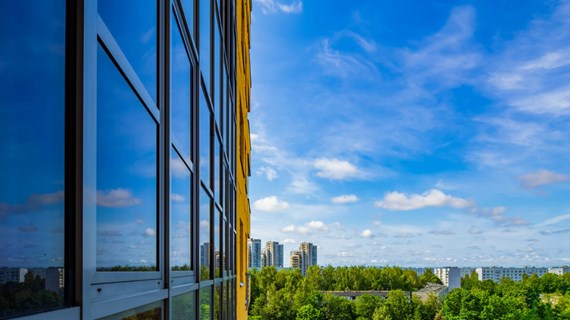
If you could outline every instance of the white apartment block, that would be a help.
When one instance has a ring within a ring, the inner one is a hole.
[[[22,268],[0,268],[0,284],[5,284],[8,282],[16,282],[23,283],[25,279],[25,276],[28,271],[28,269]]]
[[[566,266],[562,267],[554,267],[548,268],[548,273],[552,273],[561,276],[565,274],[570,273],[570,267]]]
[[[446,286],[451,290],[456,288],[460,288],[461,284],[461,273],[459,267],[443,267],[441,268],[434,268],[433,272],[442,282]]]
[[[530,277],[533,273],[540,277],[548,272],[548,268],[534,267],[525,267],[521,268],[507,267],[509,268],[501,267],[481,267],[476,269],[477,274],[480,281],[489,280],[489,279],[495,282],[499,282],[501,278],[507,278],[511,279],[515,281],[522,281],[524,273]]]

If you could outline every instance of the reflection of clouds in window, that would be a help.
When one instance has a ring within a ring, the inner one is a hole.
[[[97,205],[105,207],[117,208],[133,206],[141,204],[142,202],[141,200],[133,196],[132,191],[125,189],[120,188],[107,191],[97,191]]]
[[[156,221],[157,211],[157,124],[103,50],[99,47],[98,53],[97,116],[97,248],[105,252],[97,256],[97,267],[105,269],[121,266],[132,265],[134,261],[148,261],[143,266],[155,267],[157,259]],[[109,230],[120,230],[123,236],[120,242],[108,235]],[[129,244],[138,243],[138,249],[130,249]],[[138,242],[142,238],[148,239],[144,242]]]

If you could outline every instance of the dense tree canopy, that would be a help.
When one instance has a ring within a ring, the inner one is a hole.
[[[251,290],[250,319],[257,320],[274,319],[313,320],[363,320],[367,319],[380,320],[471,320],[560,319],[570,319],[570,275],[558,276],[550,273],[541,277],[535,275],[526,277],[522,282],[515,282],[509,279],[503,279],[498,283],[489,280],[479,281],[476,274],[468,275],[461,280],[462,288],[452,290],[442,302],[439,297],[434,295],[422,300],[410,293],[432,282],[440,282],[431,270],[419,276],[413,271],[392,267],[379,268],[355,266],[351,267],[321,267],[311,266],[304,278],[298,270],[277,270],[272,267],[251,271]],[[348,291],[362,291],[390,290],[386,299],[370,294],[363,294],[353,301],[346,298],[333,295],[328,291]]]

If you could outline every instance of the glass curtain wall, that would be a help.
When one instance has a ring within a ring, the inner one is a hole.
[[[0,40],[11,47],[0,50],[0,102],[0,133],[2,137],[0,159],[0,319],[157,319],[235,319],[235,314],[235,189],[235,120],[232,67],[234,40],[228,38],[234,25],[231,0],[108,0],[86,1],[81,7],[73,0],[9,1],[0,12]]]

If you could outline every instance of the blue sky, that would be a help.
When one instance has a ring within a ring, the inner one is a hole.
[[[494,265],[517,266],[530,265],[545,266],[570,264],[570,250],[566,244],[570,235],[570,155],[570,1],[519,2],[511,1],[476,2],[406,1],[254,0],[252,16],[252,108],[250,116],[252,145],[252,173],[250,189],[252,212],[252,238],[285,242],[285,261],[302,240],[319,245],[319,263],[336,265],[483,266]]]

